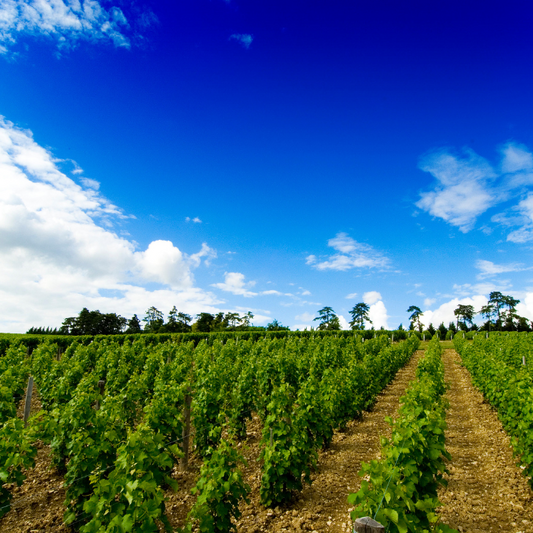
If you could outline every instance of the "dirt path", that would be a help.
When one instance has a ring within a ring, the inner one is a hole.
[[[533,494],[526,479],[520,472],[513,457],[509,438],[503,429],[495,411],[483,399],[482,395],[472,386],[469,372],[459,364],[460,358],[456,351],[444,350],[445,378],[451,387],[447,394],[450,404],[447,416],[446,446],[452,457],[449,467],[448,488],[441,491],[440,499],[444,506],[441,510],[442,522],[465,533],[505,532],[510,533],[533,533]]]
[[[64,510],[63,505],[65,493],[62,487],[63,477],[56,472],[51,470],[50,448],[38,442],[37,447],[36,467],[27,473],[28,477],[20,488],[14,485],[10,488],[13,495],[11,509],[0,521],[0,533],[19,532],[23,533],[38,532],[59,532],[68,531],[66,527],[62,526],[62,519]],[[34,386],[31,404],[30,417],[42,409],[37,387]],[[23,398],[19,404],[17,414],[18,418],[23,418],[25,399]]]
[[[346,500],[349,493],[359,490],[360,482],[358,475],[362,462],[367,462],[378,457],[380,452],[380,436],[390,435],[390,427],[385,421],[385,417],[396,415],[399,405],[399,399],[415,376],[416,365],[423,351],[418,351],[403,369],[398,372],[393,382],[380,394],[372,412],[365,412],[361,420],[351,422],[345,432],[336,432],[330,449],[319,454],[318,470],[313,476],[312,484],[306,487],[291,505],[266,511],[259,503],[259,488],[261,475],[259,465],[250,457],[249,464],[256,463],[247,471],[248,481],[252,486],[251,503],[243,507],[243,515],[238,523],[238,533],[279,532],[283,531],[294,532],[307,531],[343,533],[350,531],[349,505]]]

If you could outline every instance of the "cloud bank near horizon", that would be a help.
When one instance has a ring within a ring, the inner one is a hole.
[[[129,218],[98,191],[98,182],[78,176],[80,185],[62,172],[57,165],[61,162],[34,141],[31,132],[20,129],[0,117],[0,287],[0,294],[4,304],[0,313],[0,321],[14,332],[27,330],[31,326],[58,325],[63,318],[77,313],[82,307],[90,305],[103,311],[131,315],[154,305],[169,309],[174,305],[189,313],[217,311],[215,306],[224,302],[211,293],[195,287],[194,270],[216,257],[216,252],[204,242],[196,253],[187,254],[168,240],[157,240],[150,243],[145,250],[138,250],[133,242],[117,235],[113,227]],[[155,289],[147,289],[148,284],[157,284]]]

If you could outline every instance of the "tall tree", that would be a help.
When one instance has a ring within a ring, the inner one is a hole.
[[[125,332],[125,333],[132,334],[142,333],[141,323],[137,315],[135,314],[128,322],[127,328]]]
[[[104,335],[119,334],[123,332],[126,327],[127,319],[114,313],[102,313],[98,310],[94,311],[90,311],[84,307],[77,317],[69,317],[64,320],[60,329],[62,334],[81,335]]]
[[[159,330],[160,332],[177,333],[183,333],[191,331],[190,323],[192,319],[191,316],[182,312],[178,312],[178,311],[175,305],[169,313],[168,320],[166,324]]]
[[[215,316],[209,313],[204,312],[196,315],[197,320],[193,325],[193,331],[204,332],[208,332],[212,331],[215,321]]]
[[[423,313],[419,307],[412,305],[407,309],[407,313],[412,313],[409,318],[411,327],[411,329],[417,328],[421,333],[422,331],[422,324],[420,320],[420,318],[423,314]]]
[[[501,316],[501,312],[505,304],[505,296],[501,292],[497,291],[492,291],[489,296],[489,303],[494,307],[497,317],[496,325],[500,330],[502,323]]]
[[[368,304],[362,302],[357,304],[356,304],[350,312],[352,319],[350,323],[350,327],[354,330],[365,330],[365,321],[369,321],[372,325],[372,319],[371,321],[368,314],[370,308]]]
[[[249,311],[243,315],[244,316],[240,318],[240,323],[239,328],[245,329],[251,327],[252,325],[252,321],[254,317],[253,312]]]
[[[320,321],[318,328],[320,330],[340,330],[340,322],[337,316],[331,307],[325,307],[318,311],[318,316],[312,320],[316,321]]]
[[[164,317],[163,313],[153,306],[146,311],[146,315],[143,320],[146,324],[144,329],[145,333],[157,333],[164,324]]]
[[[461,329],[468,330],[467,321],[471,326],[472,324],[475,313],[474,306],[470,305],[459,304],[457,308],[454,311],[454,313],[457,318],[457,326],[459,330],[461,324]]]
[[[487,328],[490,332],[491,325],[493,324],[492,320],[494,316],[495,317],[497,313],[494,304],[490,303],[488,303],[488,304],[482,307],[479,312],[486,320],[484,327],[487,326]]]
[[[290,328],[282,325],[277,319],[274,319],[271,323],[267,324],[267,328],[266,326],[267,331],[273,331],[290,330]]]

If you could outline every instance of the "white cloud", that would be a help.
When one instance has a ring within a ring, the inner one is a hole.
[[[476,268],[480,270],[480,272],[477,276],[478,279],[482,279],[495,276],[502,273],[523,271],[524,270],[528,270],[531,268],[524,268],[522,264],[517,263],[513,263],[504,265],[499,265],[487,260],[483,260],[479,259],[481,260],[476,261]]]
[[[351,293],[349,294],[344,298],[349,299],[354,299],[356,298],[358,293]]]
[[[521,295],[521,301],[516,307],[517,312],[519,316],[522,316],[530,320],[533,320],[533,292],[527,292],[523,295]]]
[[[375,304],[377,301],[382,300],[382,297],[380,293],[376,291],[370,291],[363,294],[363,302],[369,305]]]
[[[453,155],[444,152],[433,154],[422,159],[419,166],[422,170],[430,173],[437,179],[437,183],[433,191],[421,193],[421,199],[415,204],[421,209],[428,212],[435,217],[441,218],[466,233],[473,228],[476,218],[498,202],[498,196],[491,188],[490,183],[496,176],[494,171],[487,161],[470,151],[466,151],[465,158],[461,159]]]
[[[240,295],[246,297],[250,297],[257,296],[258,293],[255,293],[248,290],[247,287],[251,287],[255,285],[255,281],[245,282],[245,278],[244,274],[236,272],[225,272],[225,281],[221,283],[212,284],[212,286],[220,289],[224,291],[229,292],[236,295]]]
[[[389,263],[389,259],[369,245],[357,242],[345,233],[338,233],[336,236],[328,241],[328,245],[338,252],[325,260],[317,263],[318,259],[315,255],[308,256],[305,264],[312,265],[319,270],[329,270],[344,271],[355,268],[386,268]]]
[[[311,326],[308,324],[295,324],[289,327],[292,331],[301,330],[299,331],[310,330],[311,328],[316,326]]]
[[[515,210],[520,213],[520,217],[516,218],[507,219],[508,222],[522,225],[522,227],[512,232],[507,236],[507,240],[512,242],[521,243],[527,242],[533,240],[533,193],[529,193],[526,198],[520,201]]]
[[[507,143],[501,151],[503,155],[501,165],[502,171],[505,173],[515,173],[525,171],[533,171],[533,155],[529,152],[525,146],[512,143]]]
[[[55,41],[60,49],[73,47],[80,41],[87,41],[91,42],[104,41],[110,42],[116,47],[130,48],[134,30],[132,24],[143,30],[157,22],[157,17],[150,11],[146,11],[134,20],[128,21],[120,7],[112,6],[108,9],[104,8],[97,0],[0,0],[0,53],[7,53],[21,35],[25,35],[45,37]]]
[[[195,217],[191,219],[190,217],[186,217],[185,220],[188,222],[198,223],[202,223],[202,221],[199,217]],[[232,252],[227,252],[230,253]]]
[[[501,147],[501,161],[497,169],[487,161],[470,150],[465,150],[462,158],[443,151],[422,158],[419,167],[434,176],[437,181],[432,191],[421,193],[421,197],[416,206],[436,217],[442,219],[465,233],[473,228],[478,217],[489,209],[501,203],[517,197],[522,197],[521,202],[508,210],[512,215],[501,213],[494,215],[491,221],[506,226],[520,226],[508,235],[507,240],[514,242],[521,243],[533,240],[533,197],[529,190],[533,184],[533,155],[525,146],[510,142]],[[481,228],[485,234],[490,234],[492,229],[485,225]]]
[[[456,294],[460,296],[480,295],[489,294],[494,291],[498,291],[503,292],[509,290],[511,286],[509,280],[500,280],[497,282],[489,281],[473,284],[465,283],[467,284],[454,284],[453,289]]]
[[[351,329],[349,323],[343,315],[337,315],[339,319],[340,326],[342,330],[347,330]]]
[[[378,329],[382,327],[385,329],[390,329],[388,323],[389,316],[386,308],[382,300],[380,300],[371,305],[368,314],[374,328],[374,329]]]
[[[80,180],[82,184],[85,188],[94,189],[92,190],[98,191],[100,187],[100,183],[98,181],[88,178],[80,178]]]
[[[0,117],[0,297],[4,305],[0,311],[1,330],[17,332],[41,325],[59,326],[63,318],[77,313],[84,306],[125,314],[141,313],[152,305],[180,305],[183,311],[192,313],[212,309],[220,302],[214,295],[194,287],[193,270],[216,253],[204,243],[199,253],[188,255],[168,241],[154,241],[143,251],[137,251],[134,243],[112,231],[113,224],[127,218],[118,207],[105,198],[93,187],[83,188],[62,173],[57,166],[58,160],[33,140],[31,133],[17,128]],[[141,285],[148,282],[157,282],[167,287],[150,291]]]
[[[229,38],[229,40],[234,40],[240,43],[245,49],[249,49],[254,39],[254,36],[250,34],[232,34]]]
[[[310,323],[314,321],[315,315],[311,313],[305,312],[301,314],[296,316],[295,315],[295,320],[297,320],[303,322]]]
[[[434,310],[425,310],[421,318],[421,321],[426,329],[431,322],[436,329],[442,322],[447,326],[451,322],[456,322],[457,318],[453,313],[459,304],[466,305],[473,305],[476,312],[480,310],[487,302],[487,298],[481,294],[476,295],[464,298],[456,298],[444,303]]]

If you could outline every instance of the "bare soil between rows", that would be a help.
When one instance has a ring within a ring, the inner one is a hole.
[[[448,487],[438,495],[443,505],[440,511],[443,522],[465,533],[505,532],[510,533],[533,533],[533,493],[526,479],[517,465],[510,446],[510,438],[505,432],[495,410],[485,402],[481,393],[472,386],[469,371],[462,366],[459,354],[453,350],[444,350],[445,378],[450,386],[447,396],[450,403],[447,418],[446,446],[452,457],[449,467]]]
[[[471,384],[469,372],[460,365],[460,358],[454,350],[444,350],[446,378],[450,385],[447,395],[451,405],[448,414],[447,447],[452,456],[448,475],[449,487],[440,492],[442,521],[464,533],[485,533],[495,531],[518,533],[533,533],[533,494],[512,455],[508,437],[502,428],[496,413]],[[261,476],[260,455],[261,424],[256,417],[249,423],[247,440],[240,447],[248,462],[243,474],[251,488],[250,503],[241,505],[242,515],[236,526],[239,533],[281,532],[320,532],[345,533],[351,530],[347,495],[360,489],[359,473],[362,463],[380,457],[380,436],[390,436],[390,428],[384,417],[396,415],[400,398],[415,375],[416,365],[423,351],[418,351],[379,396],[372,411],[364,413],[360,420],[352,421],[344,432],[336,432],[330,449],[320,452],[317,470],[312,474],[312,482],[287,505],[267,510],[260,504],[259,491]],[[50,468],[50,452],[47,446],[40,444],[35,468],[28,472],[28,477],[22,486],[14,488],[12,510],[0,520],[0,533],[9,532],[37,533],[71,531],[62,523],[64,494],[61,475]],[[178,492],[168,492],[167,515],[174,527],[182,526],[195,500],[189,490],[195,485],[201,462],[193,454],[188,471],[173,473],[179,484]],[[33,396],[32,413],[40,409],[38,396]]]

